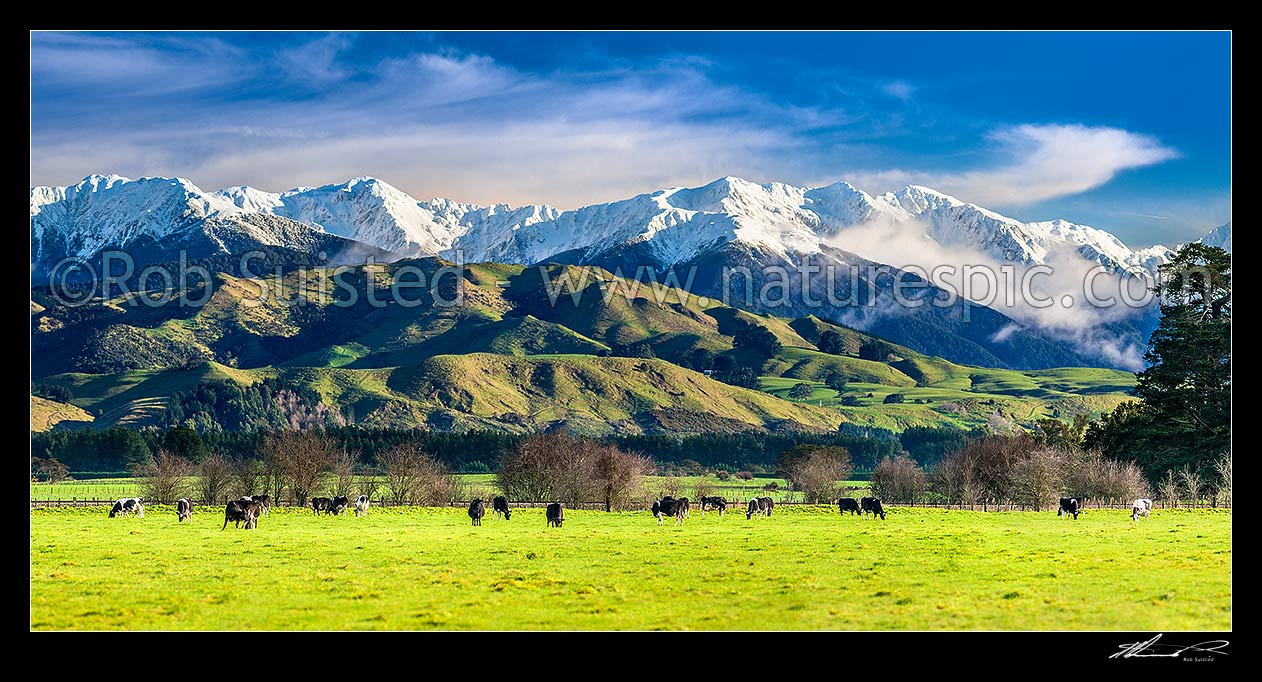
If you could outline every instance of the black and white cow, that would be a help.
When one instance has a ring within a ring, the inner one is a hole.
[[[473,526],[480,526],[485,513],[485,506],[483,501],[479,498],[473,500],[470,504],[468,510],[468,514],[471,519]]]
[[[1147,498],[1141,498],[1133,500],[1132,513],[1132,520],[1137,522],[1141,515],[1150,519],[1150,513],[1152,509],[1152,500]]]
[[[178,521],[183,522],[190,518],[193,507],[193,503],[188,498],[181,498],[176,502]]]
[[[257,495],[243,496],[242,499],[260,503],[261,515],[268,515],[270,508],[270,496],[266,494]]]
[[[675,517],[677,526],[686,519],[689,509],[689,501],[687,497],[676,499],[670,496],[666,496],[652,504],[652,512],[659,522],[659,526],[662,525],[664,515],[667,516]]]
[[[349,500],[347,496],[336,496],[331,499],[329,509],[329,513],[336,515],[342,515],[349,505]]]
[[[860,515],[861,511],[859,501],[849,497],[841,497],[838,502],[839,511],[842,515],[848,512],[854,515]]]
[[[727,505],[725,498],[718,496],[702,496],[700,499],[700,507],[703,518],[706,510],[717,510],[721,517],[724,513]]]
[[[551,503],[547,505],[545,512],[548,527],[562,527],[564,518],[562,505],[558,503]]]
[[[861,516],[867,513],[872,513],[874,519],[879,516],[883,521],[886,517],[881,502],[878,498],[872,497],[863,497],[860,501]]]
[[[495,497],[492,502],[493,511],[495,518],[499,518],[502,515],[505,520],[509,520],[511,517],[511,511],[509,508],[507,498],[502,495]]]
[[[114,518],[119,515],[127,515],[133,513],[138,517],[144,517],[144,512],[143,499],[139,497],[123,498],[116,501],[109,513],[109,518]]]
[[[1079,498],[1071,498],[1061,497],[1059,503],[1058,516],[1066,518],[1071,517],[1076,520],[1081,512],[1079,505]]]
[[[317,514],[323,511],[323,512],[328,513],[331,508],[332,500],[327,497],[312,497],[311,502],[313,512]]]
[[[355,513],[356,517],[367,515],[370,504],[370,498],[366,495],[362,494],[357,497],[355,504]]]
[[[221,531],[225,530],[228,522],[235,522],[235,526],[239,528],[244,521],[246,530],[257,528],[257,518],[261,511],[262,507],[261,503],[251,500],[232,500],[227,503],[225,511],[225,521]]]
[[[756,515],[769,517],[774,507],[774,501],[769,497],[757,497],[750,500],[747,509],[747,520]]]

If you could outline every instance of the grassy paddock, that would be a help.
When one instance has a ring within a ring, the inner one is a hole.
[[[520,510],[509,523],[490,519],[474,529],[460,509],[380,509],[365,518],[315,516],[306,511],[278,510],[260,521],[258,531],[221,530],[220,510],[197,509],[191,522],[180,525],[170,507],[154,506],[144,518],[107,519],[105,509],[38,509],[31,512],[31,628],[36,629],[225,629],[238,627],[241,613],[250,613],[253,626],[262,629],[923,629],[1134,629],[1231,629],[1231,511],[1157,510],[1150,520],[1132,524],[1126,511],[1092,511],[1073,523],[1051,513],[979,512],[892,508],[885,522],[839,515],[830,508],[784,508],[768,519],[693,514],[683,527],[660,526],[646,513],[567,512],[564,529],[546,529],[542,509]]]

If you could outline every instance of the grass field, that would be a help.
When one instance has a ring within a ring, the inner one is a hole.
[[[997,630],[1094,629],[1231,629],[1231,512],[1157,510],[1148,522],[1131,523],[1127,511],[1090,511],[1074,523],[1046,513],[999,513],[892,508],[885,522],[839,515],[829,508],[783,508],[768,519],[746,520],[743,514],[692,516],[683,527],[658,526],[649,514],[567,511],[564,529],[546,529],[542,509],[520,509],[509,523],[489,519],[474,529],[461,509],[382,509],[367,516],[317,517],[307,512],[277,510],[260,521],[258,531],[221,530],[219,510],[198,510],[188,524],[179,525],[171,508],[150,507],[145,518],[108,519],[104,509],[60,508],[31,511],[31,628],[36,629],[234,629],[247,612],[255,629],[850,629]]]

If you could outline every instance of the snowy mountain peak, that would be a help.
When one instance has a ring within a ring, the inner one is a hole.
[[[1024,223],[918,184],[874,197],[844,181],[809,189],[772,181],[762,184],[728,175],[698,187],[676,187],[567,211],[544,205],[473,205],[442,198],[420,201],[377,177],[359,176],[344,182],[273,193],[242,185],[207,193],[183,178],[141,178],[135,181],[116,175],[91,175],[74,186],[31,188],[32,243],[55,233],[70,253],[89,254],[107,245],[123,245],[143,234],[155,239],[212,217],[228,218],[245,214],[274,215],[405,256],[433,254],[464,259],[532,263],[575,252],[589,259],[611,250],[634,248],[662,267],[683,262],[736,241],[778,254],[819,252],[824,242],[846,250],[846,230],[857,226],[913,224],[924,230],[926,239],[946,246],[979,249],[996,259],[1035,264],[1069,252],[1111,268],[1138,267],[1150,269],[1169,258],[1164,246],[1134,251],[1105,230],[1061,220]],[[1230,246],[1230,223],[1204,239],[1223,241]]]
[[[1232,240],[1232,223],[1229,221],[1223,225],[1218,227],[1211,231],[1199,240],[1200,243],[1210,246],[1221,248],[1230,253],[1232,249],[1231,238]]]

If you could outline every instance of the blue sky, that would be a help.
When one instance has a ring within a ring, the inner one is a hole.
[[[223,33],[36,33],[31,34],[31,184],[71,184],[90,173],[185,176],[207,190],[242,183],[273,191],[373,174],[422,199],[439,195],[472,202],[548,203],[564,208],[621,198],[667,186],[701,184],[725,175],[814,186],[844,179],[873,194],[921,183],[1026,221],[1061,218],[1106,228],[1134,246],[1189,240],[1230,219],[1230,35],[1225,33]]]

